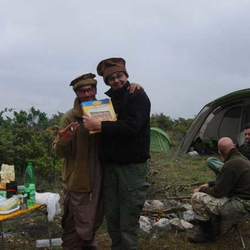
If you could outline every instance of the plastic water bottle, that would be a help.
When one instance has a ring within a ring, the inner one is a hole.
[[[25,188],[25,192],[28,193],[28,197],[29,197],[27,201],[28,205],[28,206],[32,206],[36,204],[35,194],[36,192],[35,179],[34,170],[31,162],[28,162],[28,165],[25,172],[24,183]]]
[[[32,206],[36,204],[36,199],[35,195],[36,191],[35,184],[30,184],[29,187],[29,191],[30,191],[29,193],[28,206]]]

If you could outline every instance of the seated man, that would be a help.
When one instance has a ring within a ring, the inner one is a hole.
[[[245,141],[238,149],[238,151],[242,153],[249,161],[250,159],[250,123],[249,123],[244,126],[244,129]],[[207,160],[207,165],[210,169],[214,171],[217,176],[221,170],[222,166],[223,168],[224,163],[217,158],[215,157],[209,157]]]
[[[231,215],[227,213],[227,217],[233,217],[237,214],[242,214],[246,213],[244,205],[245,201],[250,200],[250,162],[238,151],[230,138],[224,137],[219,140],[218,145],[218,150],[224,161],[224,165],[215,182],[211,182],[202,185],[194,191],[191,202],[195,216],[199,223],[200,229],[198,234],[192,234],[188,236],[188,241],[192,243],[202,243],[215,240],[215,228],[212,222],[212,217],[215,215],[224,215],[225,206]],[[237,208],[235,205],[235,200],[237,200]]]

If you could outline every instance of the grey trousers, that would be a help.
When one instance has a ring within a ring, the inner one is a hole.
[[[224,164],[224,163],[217,158],[215,157],[209,157],[207,160],[207,166],[217,175],[219,174]]]

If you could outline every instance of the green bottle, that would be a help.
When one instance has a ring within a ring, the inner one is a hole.
[[[36,204],[35,194],[36,190],[35,183],[35,179],[34,170],[31,162],[28,162],[28,165],[25,172],[24,183],[25,188],[25,192],[28,193],[28,206],[32,206]]]

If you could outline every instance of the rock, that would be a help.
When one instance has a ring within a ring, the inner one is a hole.
[[[151,219],[145,216],[140,216],[140,228],[145,232],[149,233],[152,229],[156,230],[167,230],[171,228],[175,228],[178,230],[185,230],[189,229],[194,226],[188,222],[194,221],[194,215],[191,204],[186,203],[182,203],[178,201],[172,200],[164,200],[163,202],[158,200],[146,200],[144,206],[144,211],[147,216],[151,217]],[[159,221],[155,222],[152,218],[161,218]]]
[[[183,215],[183,219],[188,222],[194,221],[195,220],[195,216],[193,210],[186,210],[188,211],[184,211],[182,215]]]
[[[160,202],[162,201],[156,200],[147,200],[146,202],[145,200],[144,208],[145,210],[149,210],[162,209],[164,208],[164,203]]]
[[[150,219],[148,217],[144,216],[140,216],[140,220],[139,221],[140,225],[140,229],[147,233],[148,233],[150,232],[152,228],[152,224]]]
[[[170,221],[168,219],[164,218],[161,219],[155,223],[154,222],[153,226],[155,229],[166,230],[171,229]]]
[[[193,225],[191,223],[184,221],[186,220],[181,220],[177,218],[175,218],[171,220],[170,219],[170,223],[172,227],[176,229],[181,231],[193,228]]]
[[[194,226],[190,223],[184,220],[181,220],[181,222],[185,230],[192,229],[193,227]]]

